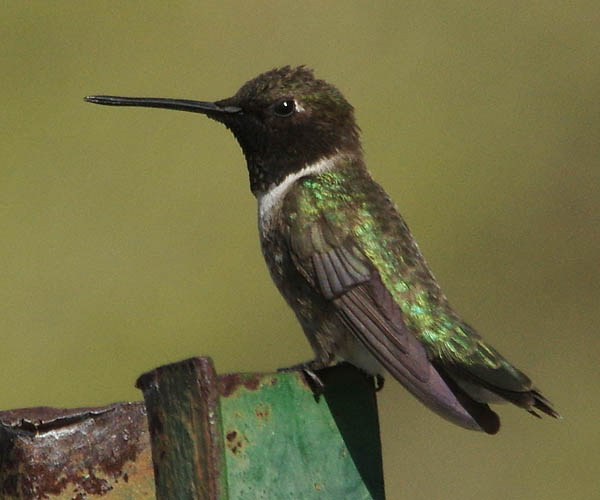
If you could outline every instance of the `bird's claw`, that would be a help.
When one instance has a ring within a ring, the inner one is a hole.
[[[320,367],[315,361],[310,361],[303,363],[297,364],[289,367],[279,368],[278,372],[300,371],[303,373],[305,380],[311,389],[315,398],[317,401],[324,392],[325,388],[325,385],[322,379],[318,376],[316,372]]]

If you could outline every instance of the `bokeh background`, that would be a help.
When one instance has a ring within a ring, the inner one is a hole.
[[[85,94],[151,95],[212,100],[232,95],[243,82],[262,71],[285,64],[309,64],[319,76],[336,84],[356,107],[369,167],[398,203],[451,302],[492,343],[532,377],[565,416],[564,421],[537,420],[515,407],[500,407],[504,427],[495,438],[454,427],[424,408],[391,380],[379,397],[388,499],[600,499],[599,351],[600,133],[600,2],[586,1],[323,2],[83,2],[68,0],[59,2],[5,2],[2,9],[0,145],[0,407],[98,405],[141,396],[132,385],[140,373],[161,364],[200,354],[213,356],[218,371],[268,371],[308,359],[311,354],[301,330],[270,281],[259,250],[253,198],[249,191],[245,163],[236,143],[223,127],[198,115],[160,110],[100,107],[82,102]]]

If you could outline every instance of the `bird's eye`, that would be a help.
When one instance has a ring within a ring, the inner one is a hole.
[[[274,113],[279,116],[284,117],[290,116],[294,113],[295,109],[295,101],[292,99],[285,99],[276,103],[273,108]]]

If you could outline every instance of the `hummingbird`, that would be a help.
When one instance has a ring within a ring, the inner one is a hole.
[[[444,418],[464,428],[496,434],[501,420],[488,404],[508,401],[540,418],[540,412],[556,418],[560,416],[527,376],[493,348],[450,306],[393,201],[367,170],[353,107],[336,87],[316,77],[310,68],[286,66],[267,71],[245,83],[234,96],[213,102],[165,98],[94,95],[85,97],[88,102],[105,105],[154,107],[200,113],[225,125],[235,136],[246,160],[251,190],[258,202],[258,227],[262,252],[273,281],[297,317],[314,352],[315,359],[302,365],[308,370],[316,370],[347,361],[377,378],[389,373],[426,406]]]

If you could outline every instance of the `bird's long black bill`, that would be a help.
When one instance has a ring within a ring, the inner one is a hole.
[[[127,97],[100,95],[95,95],[91,96],[87,96],[83,99],[88,102],[104,105],[115,106],[132,106],[147,107],[171,109],[205,114],[214,116],[239,113],[241,108],[234,106],[220,106],[213,102],[208,102],[191,100],[164,98],[142,97]]]

